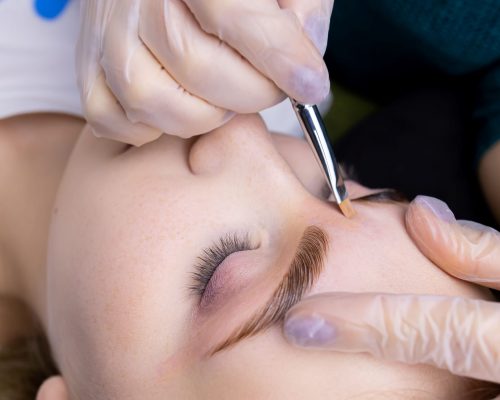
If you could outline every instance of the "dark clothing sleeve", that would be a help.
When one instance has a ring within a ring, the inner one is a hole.
[[[465,111],[473,121],[470,135],[477,143],[476,157],[481,157],[500,137],[500,0],[336,0],[333,12],[329,44],[326,56],[332,79],[357,93],[383,105],[392,103],[397,98],[419,89],[444,86],[469,92],[470,108]]]

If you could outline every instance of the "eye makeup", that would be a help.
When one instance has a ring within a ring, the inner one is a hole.
[[[258,247],[252,245],[251,241],[248,234],[240,235],[242,234],[233,233],[220,238],[219,241],[204,249],[195,266],[195,271],[192,276],[193,282],[190,288],[191,292],[195,294],[200,299],[200,305],[207,305],[213,302],[221,290],[221,279],[217,279],[218,270],[233,254],[250,250],[254,250]]]

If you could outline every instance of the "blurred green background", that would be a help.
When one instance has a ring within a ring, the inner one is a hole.
[[[356,124],[369,115],[377,111],[378,107],[376,104],[366,100],[350,92],[340,85],[333,83],[332,90],[334,98],[332,105],[330,109],[324,118],[330,137],[333,141],[337,140],[344,135]]]

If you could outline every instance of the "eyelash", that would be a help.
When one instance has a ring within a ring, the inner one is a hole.
[[[198,296],[202,298],[211,279],[217,269],[224,260],[232,254],[237,252],[256,249],[251,244],[248,235],[243,236],[233,233],[220,238],[218,242],[203,250],[203,255],[198,258],[198,262],[195,267],[196,272],[193,273],[193,283],[190,290]]]

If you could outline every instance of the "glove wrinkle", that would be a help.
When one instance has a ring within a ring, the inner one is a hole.
[[[494,382],[500,382],[500,345],[498,339],[498,333],[500,329],[500,314],[497,304],[487,301],[435,295],[407,295],[363,293],[359,294],[325,295],[313,296],[301,302],[288,313],[287,320],[308,318],[313,314],[323,319],[336,330],[336,338],[322,346],[334,351],[353,353],[365,352],[379,358],[411,364],[426,364],[445,369],[457,375]],[[320,347],[308,344],[314,348]]]

